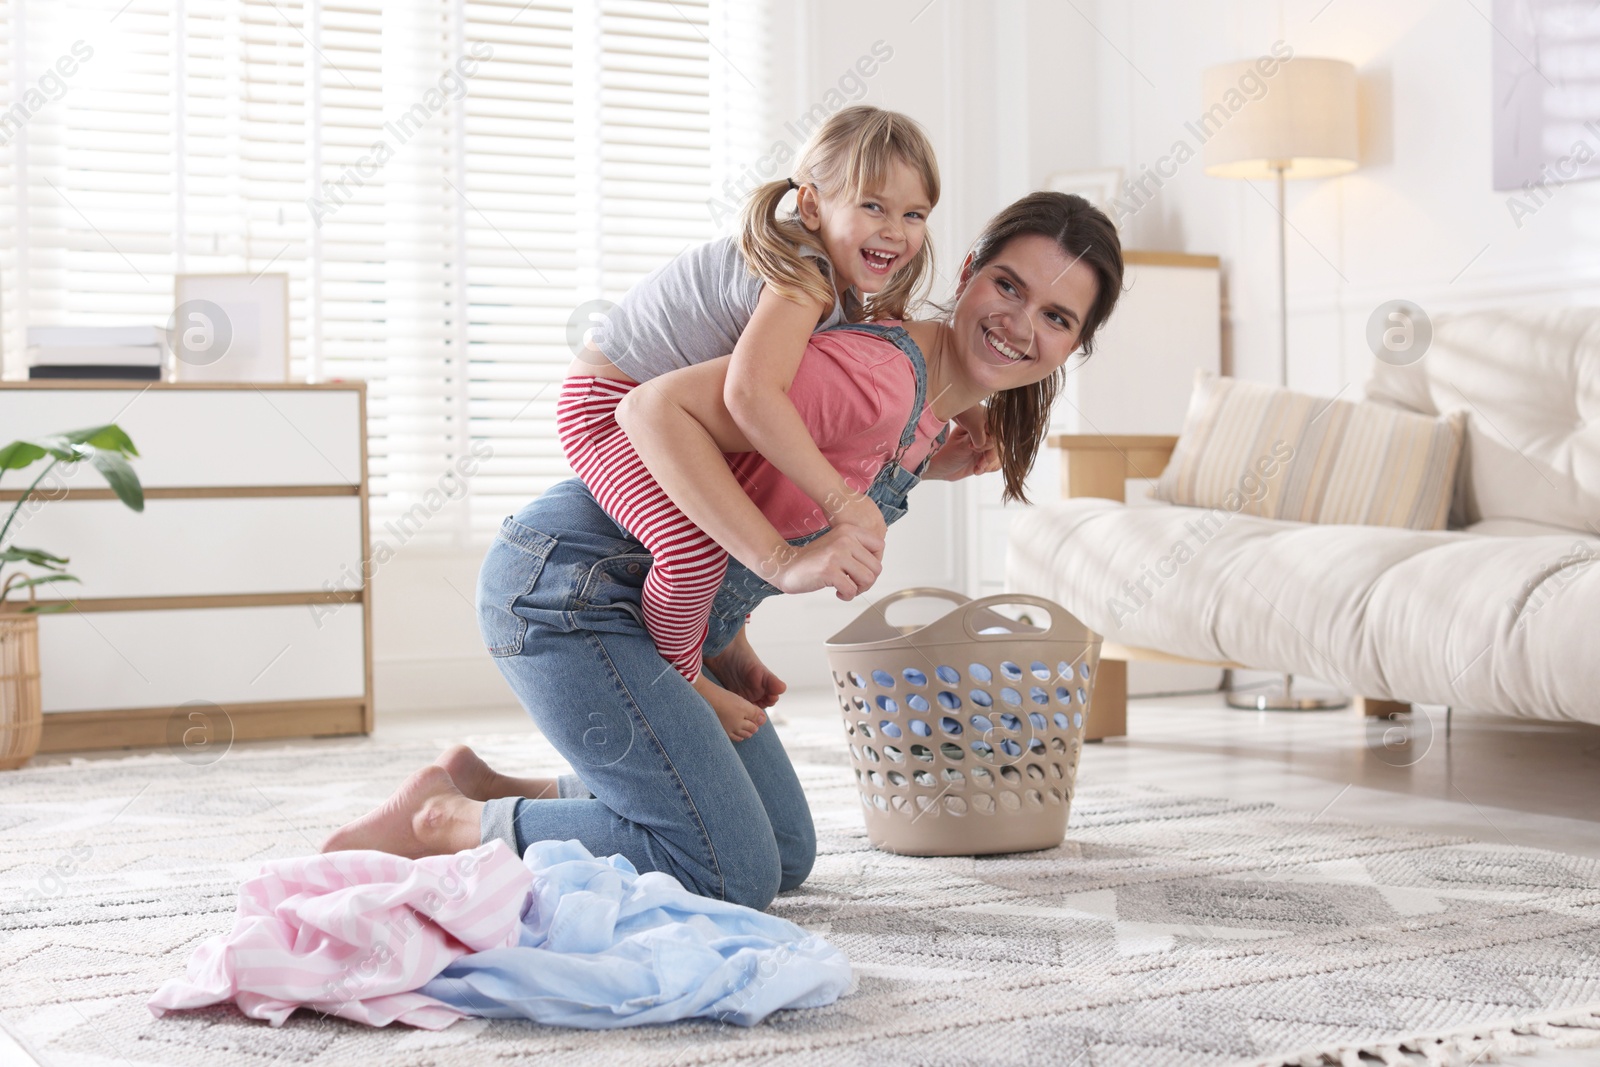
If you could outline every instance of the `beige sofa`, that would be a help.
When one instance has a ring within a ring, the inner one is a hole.
[[[1219,522],[1207,510],[1169,505],[1129,506],[1122,502],[1124,478],[1156,477],[1170,456],[1176,438],[1053,437],[1063,453],[1064,500],[1026,511],[1013,522],[1007,565],[1008,586],[1056,599],[1106,638],[1091,737],[1125,733],[1126,660],[1149,659],[1283,671],[1325,679],[1354,696],[1367,714],[1390,714],[1413,702],[1549,719],[1600,722],[1600,366],[1600,308],[1464,312],[1435,320],[1432,348],[1412,366],[1376,364],[1366,397],[1427,414],[1465,413],[1466,437],[1452,501],[1450,531],[1285,522],[1236,513]],[[1178,541],[1202,546],[1179,567],[1169,561]]]

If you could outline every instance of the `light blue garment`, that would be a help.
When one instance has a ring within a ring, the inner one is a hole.
[[[493,1018],[524,1017],[543,1024],[589,1029],[606,1029],[700,1017],[752,1027],[776,1009],[819,1007],[834,1001],[850,987],[850,962],[836,947],[792,923],[745,907],[690,893],[671,876],[660,872],[639,874],[622,855],[597,860],[576,840],[531,843],[523,859],[535,876],[517,947],[464,955],[419,991],[472,1015]]]

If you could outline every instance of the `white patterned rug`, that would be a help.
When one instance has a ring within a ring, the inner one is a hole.
[[[181,974],[194,946],[230,925],[237,887],[264,860],[309,852],[328,830],[381,799],[406,773],[437,755],[436,745],[336,741],[318,749],[236,751],[206,767],[162,755],[0,773],[0,1022],[45,1064],[453,1067],[504,1062],[559,1064],[964,1064],[1152,1065],[1490,1061],[1489,1052],[1600,1044],[1600,864],[1586,858],[1316,820],[1270,807],[1085,783],[1074,803],[1067,843],[1047,852],[978,859],[913,859],[873,851],[864,836],[842,738],[820,722],[782,728],[816,812],[822,853],[809,883],[775,903],[774,911],[832,938],[854,961],[859,988],[830,1008],[781,1014],[752,1030],[701,1022],[609,1033],[563,1031],[520,1022],[465,1020],[437,1034],[401,1028],[377,1031],[301,1011],[277,1031],[225,1008],[151,1019],[143,1002],[164,979]],[[474,738],[492,763],[531,774],[561,768],[540,738]]]

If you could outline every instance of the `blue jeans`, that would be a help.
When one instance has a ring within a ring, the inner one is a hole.
[[[502,839],[520,855],[532,841],[576,839],[597,857],[621,853],[640,871],[664,871],[698,894],[764,909],[778,892],[801,885],[815,861],[815,835],[811,814],[796,774],[770,722],[742,743],[732,743],[708,705],[658,653],[643,624],[639,594],[651,560],[640,544],[607,517],[579,480],[563,482],[506,520],[481,569],[477,597],[480,627],[490,653],[538,728],[577,772],[560,778],[558,799],[503,798],[484,804],[482,840]],[[719,620],[719,649],[736,631],[730,620]]]

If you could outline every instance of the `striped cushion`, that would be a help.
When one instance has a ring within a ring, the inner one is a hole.
[[[1308,396],[1278,387],[1200,372],[1174,455],[1157,483],[1155,497],[1177,504],[1219,508],[1271,518],[1326,524],[1353,524],[1441,530],[1446,523],[1464,432],[1460,417],[1435,418],[1377,404]]]

